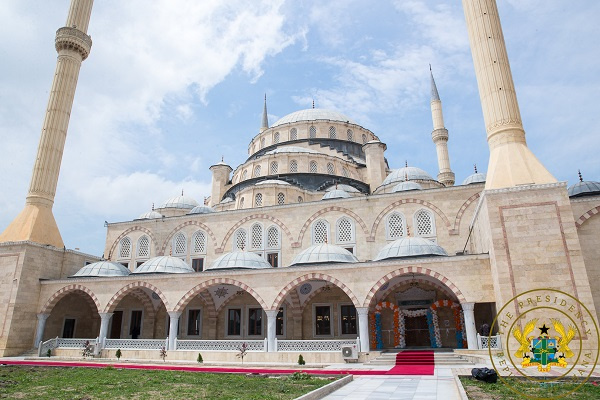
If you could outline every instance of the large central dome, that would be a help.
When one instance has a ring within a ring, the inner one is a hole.
[[[353,124],[357,124],[352,120],[343,114],[336,111],[323,109],[307,109],[303,110],[297,111],[283,117],[274,123],[271,127],[275,127],[281,125],[302,121],[323,120],[329,120],[334,121],[347,122]]]

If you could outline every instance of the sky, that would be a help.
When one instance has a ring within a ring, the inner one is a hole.
[[[429,63],[432,67],[443,104],[451,166],[459,183],[473,172],[473,163],[486,172],[489,153],[461,0],[330,0],[227,0],[96,0],[88,32],[94,41],[90,56],[82,65],[70,122],[53,212],[67,248],[101,256],[106,234],[104,223],[130,220],[184,191],[199,201],[210,194],[210,166],[223,159],[234,168],[245,161],[249,141],[259,132],[264,94],[268,100],[269,123],[300,109],[315,107],[338,110],[377,135],[387,146],[386,156],[392,169],[408,163],[437,176],[438,168],[431,130]],[[576,183],[579,168],[586,180],[600,181],[600,103],[597,98],[600,91],[600,3],[596,0],[497,0],[529,148],[558,180]],[[56,62],[55,31],[65,23],[70,0],[3,0],[0,12],[0,228],[4,230],[24,206]]]

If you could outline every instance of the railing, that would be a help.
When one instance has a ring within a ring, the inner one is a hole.
[[[245,343],[247,347],[247,351],[263,352],[267,350],[267,339],[262,340],[176,340],[175,348],[178,350],[211,351],[239,351],[239,348]]]
[[[96,339],[73,339],[57,338],[57,348],[70,348],[83,349],[87,342],[89,344],[94,344],[96,343]]]
[[[38,357],[46,356],[48,352],[48,350],[52,350],[56,348],[57,347],[57,343],[59,339],[57,336],[56,338],[50,339],[44,342],[40,342],[40,344],[38,348]]]
[[[168,346],[168,339],[105,339],[103,348],[108,349],[117,349],[140,350],[159,350],[164,347],[167,348]]]
[[[500,335],[492,336],[481,336],[478,332],[477,336],[478,344],[478,348],[481,349],[490,349],[488,348],[496,349],[500,349],[502,348],[501,337]]]
[[[275,344],[276,351],[293,351],[316,352],[334,352],[341,351],[342,346],[351,345],[357,345],[360,350],[360,342],[358,337],[357,339],[339,340],[276,340],[276,346]]]

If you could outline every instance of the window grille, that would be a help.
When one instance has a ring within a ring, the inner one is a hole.
[[[313,243],[316,244],[325,243],[328,239],[328,226],[326,222],[322,220],[318,220],[314,225],[313,228]]]
[[[267,242],[268,248],[272,249],[276,249],[280,247],[279,230],[275,227],[273,226],[268,229],[267,236]]]
[[[256,177],[259,177],[261,173],[261,167],[262,166],[258,165],[254,168],[254,175],[252,176]]]
[[[199,231],[194,234],[192,241],[193,245],[193,252],[197,254],[205,254],[206,252],[206,235],[203,231]]]
[[[290,173],[297,173],[298,171],[298,165],[296,160],[292,160],[290,163]]]
[[[138,257],[149,257],[150,253],[150,241],[148,237],[144,235],[139,239],[138,244]]]
[[[349,177],[350,174],[349,173],[348,169],[344,167],[342,169],[342,175],[345,177]]]
[[[263,202],[263,197],[261,193],[257,193],[255,197],[255,206],[257,207],[261,207]]]
[[[362,136],[362,142],[363,144],[367,143],[367,137],[364,133]]]
[[[434,235],[434,223],[431,214],[424,210],[419,210],[416,215],[417,229],[417,234],[420,236],[429,236]]]
[[[290,131],[290,140],[297,140],[297,130],[296,128],[292,128]]]
[[[330,126],[329,129],[329,136],[331,139],[335,139],[336,137],[336,128],[334,126]]]
[[[316,138],[316,128],[315,126],[311,126],[309,129],[309,137],[312,138]]]
[[[275,132],[273,139],[273,143],[277,144],[278,142],[279,144],[280,138],[280,134],[279,132]]]
[[[243,229],[239,229],[236,233],[235,235],[234,250],[243,250],[246,248],[247,240],[247,235],[245,230]]]
[[[311,161],[310,164],[309,172],[312,173],[317,173],[318,171],[317,163],[315,161]]]
[[[353,131],[349,129],[347,131],[347,140],[349,141],[353,141]]]
[[[262,249],[263,247],[263,230],[261,225],[260,224],[256,224],[252,226],[252,236],[251,245],[252,249]]]
[[[278,163],[276,162],[272,162],[271,164],[270,171],[271,175],[274,175],[278,173]]]
[[[130,258],[131,256],[131,249],[132,245],[131,241],[129,237],[126,237],[121,240],[120,247],[120,258]]]
[[[327,170],[328,174],[333,175],[335,173],[335,169],[333,164],[332,163],[328,163],[327,166]]]
[[[173,241],[173,250],[174,254],[179,255],[185,255],[186,253],[186,239],[184,234],[182,233],[178,233],[175,237]]]
[[[394,213],[389,216],[388,221],[388,239],[397,239],[405,235],[405,224],[402,215]]]
[[[353,237],[353,225],[351,221],[347,218],[343,218],[338,222],[337,231],[337,243],[349,243],[354,242]]]
[[[284,193],[280,193],[282,192],[278,193],[278,204],[280,205],[284,205],[285,203],[285,197]]]

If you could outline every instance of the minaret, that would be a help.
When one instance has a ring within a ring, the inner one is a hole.
[[[269,128],[268,122],[267,105],[267,100],[266,95],[265,93],[264,100],[264,104],[262,117],[262,121],[260,131],[260,134]]]
[[[490,156],[485,189],[503,188],[531,184],[540,184],[556,182],[556,179],[552,176],[527,147],[524,131],[499,16],[496,0],[463,0],[463,5],[478,84],[484,119],[486,126],[488,144],[490,149]]]
[[[433,123],[432,139],[436,147],[437,156],[438,160],[439,172],[437,180],[445,186],[453,186],[455,182],[455,174],[451,171],[447,144],[449,136],[447,130],[444,126],[443,114],[442,109],[442,105],[430,65],[431,85],[431,108]]]
[[[89,55],[92,44],[91,36],[86,35],[94,0],[72,0],[65,26],[59,29],[56,34],[55,45],[58,55],[56,68],[40,139],[25,207],[0,236],[0,242],[15,241],[31,241],[43,244],[48,244],[60,248],[64,246],[61,236],[53,215],[52,210],[71,111],[81,64]]]

